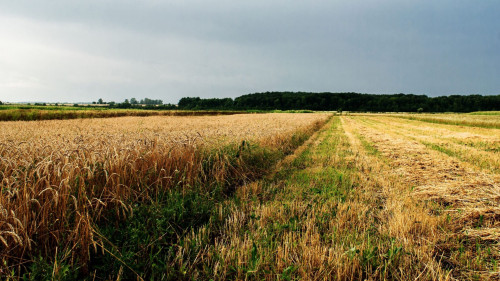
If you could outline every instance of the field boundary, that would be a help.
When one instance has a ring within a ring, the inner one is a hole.
[[[122,109],[103,109],[99,110],[93,109],[80,109],[74,110],[70,109],[58,110],[28,109],[5,109],[0,111],[0,121],[31,121],[54,120],[80,119],[91,118],[109,118],[133,116],[136,117],[161,116],[212,116],[223,115],[246,114],[251,114],[244,111],[195,111],[173,110],[144,110],[138,109],[134,110]]]

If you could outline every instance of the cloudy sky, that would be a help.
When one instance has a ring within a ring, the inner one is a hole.
[[[467,1],[459,0],[346,0],[342,1],[298,0],[260,0],[244,1],[224,0],[164,1],[90,0],[82,1],[54,0],[46,1],[0,0],[0,101],[90,102],[102,98],[106,101],[121,101],[130,97],[162,99],[165,103],[176,103],[182,96],[231,97],[262,91],[351,91],[367,93],[410,93],[434,96],[456,94],[500,94],[500,0]]]

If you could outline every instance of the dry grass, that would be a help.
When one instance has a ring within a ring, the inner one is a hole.
[[[385,131],[389,128],[393,133],[410,138],[424,144],[429,147],[440,151],[464,161],[490,172],[496,173],[500,172],[500,130],[482,128],[464,127],[454,126],[439,124],[432,124],[419,121],[410,121],[402,119],[390,118],[377,116],[376,118],[366,118],[361,121],[378,129]]]
[[[433,123],[438,123],[456,125],[468,126],[490,128],[495,128],[500,129],[500,115],[496,114],[490,115],[482,115],[460,114],[392,114],[391,116],[413,120],[416,120]]]
[[[91,248],[97,249],[98,239],[95,235],[93,227],[108,211],[116,212],[117,216],[124,218],[130,214],[131,208],[130,203],[148,199],[158,193],[175,186],[189,187],[199,183],[214,181],[225,182],[231,177],[246,177],[252,172],[236,168],[237,163],[228,163],[223,152],[205,153],[245,140],[264,146],[285,149],[290,143],[290,138],[298,131],[309,131],[325,120],[328,115],[314,114],[261,114],[249,115],[190,117],[127,117],[111,119],[17,122],[0,123],[0,179],[2,192],[0,196],[0,256],[3,262],[3,270],[26,262],[26,257],[35,252],[44,256],[54,256],[54,251],[66,251],[72,260],[85,264]],[[205,168],[208,160],[212,164]],[[208,154],[212,159],[205,159]]]
[[[449,150],[441,151],[441,147],[429,147],[428,143],[447,143],[465,136],[484,137],[479,142],[487,141],[492,136],[499,133],[492,129],[489,133],[478,134],[477,130],[487,131],[486,129],[462,128],[458,133],[452,125],[429,125],[432,129],[426,128],[426,123],[408,122],[401,122],[379,117],[358,117],[350,120],[350,126],[373,143],[377,150],[381,152],[401,175],[407,185],[413,187],[411,195],[420,200],[434,202],[440,206],[429,209],[435,214],[447,218],[449,232],[442,234],[436,246],[436,251],[441,254],[445,265],[455,270],[454,275],[469,279],[475,276],[485,279],[494,279],[498,277],[498,270],[495,266],[500,256],[499,252],[500,230],[499,219],[500,207],[500,176],[497,169],[484,170],[480,162],[470,160],[477,157],[496,167],[498,159],[497,151],[467,151]],[[460,157],[470,161],[463,162],[456,158]],[[454,157],[450,157],[451,152],[455,153]],[[464,130],[471,130],[467,134]]]
[[[299,155],[274,178],[248,184],[238,189],[235,200],[230,200],[225,207],[230,211],[220,214],[221,220],[226,215],[225,222],[214,243],[196,254],[201,260],[185,266],[193,269],[188,275],[198,279],[233,280],[379,280],[385,279],[408,280],[450,280],[449,272],[442,268],[433,253],[433,243],[439,239],[438,227],[444,220],[429,214],[427,209],[408,196],[409,191],[397,172],[392,169],[381,159],[367,150],[352,129],[351,123],[340,124],[338,117],[324,131],[317,135]],[[180,251],[185,261],[193,249],[201,247],[206,239],[207,228],[202,228],[187,240]]]
[[[389,122],[392,118],[337,117],[291,161],[285,163],[274,177],[240,186],[233,199],[220,206],[219,219],[225,223],[217,229],[215,238],[209,235],[211,226],[207,225],[192,233],[179,248],[178,257],[187,269],[190,277],[197,279],[232,280],[442,280],[468,279],[495,280],[498,276],[498,176],[466,162],[459,161],[418,142],[416,132],[401,130]],[[214,238],[212,243],[204,242]]]

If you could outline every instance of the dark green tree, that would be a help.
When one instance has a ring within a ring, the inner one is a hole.
[[[341,108],[345,111],[376,112],[417,112],[421,109],[427,112],[467,112],[485,110],[500,110],[500,95],[492,96],[484,96],[476,95],[462,96],[458,95],[438,97],[429,97],[424,95],[404,94],[386,94],[382,95],[351,93],[330,93],[286,92],[267,92],[244,95],[233,99],[202,99],[198,97],[190,97],[182,98],[177,105],[181,109],[213,109],[218,110],[222,109],[243,110],[271,110],[275,109],[284,110],[298,110],[303,109],[332,111]]]

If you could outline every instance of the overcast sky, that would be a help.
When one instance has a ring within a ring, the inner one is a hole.
[[[378,93],[410,93],[434,96],[456,94],[500,94],[500,0],[467,1],[457,0],[347,0],[343,1],[267,0],[236,1],[232,0],[164,1],[87,0],[83,1],[55,0],[46,1],[0,0],[0,101],[90,102],[99,99],[120,102],[130,97],[162,99],[166,103],[176,103],[183,96],[218,97],[233,97],[260,91],[314,91]]]

